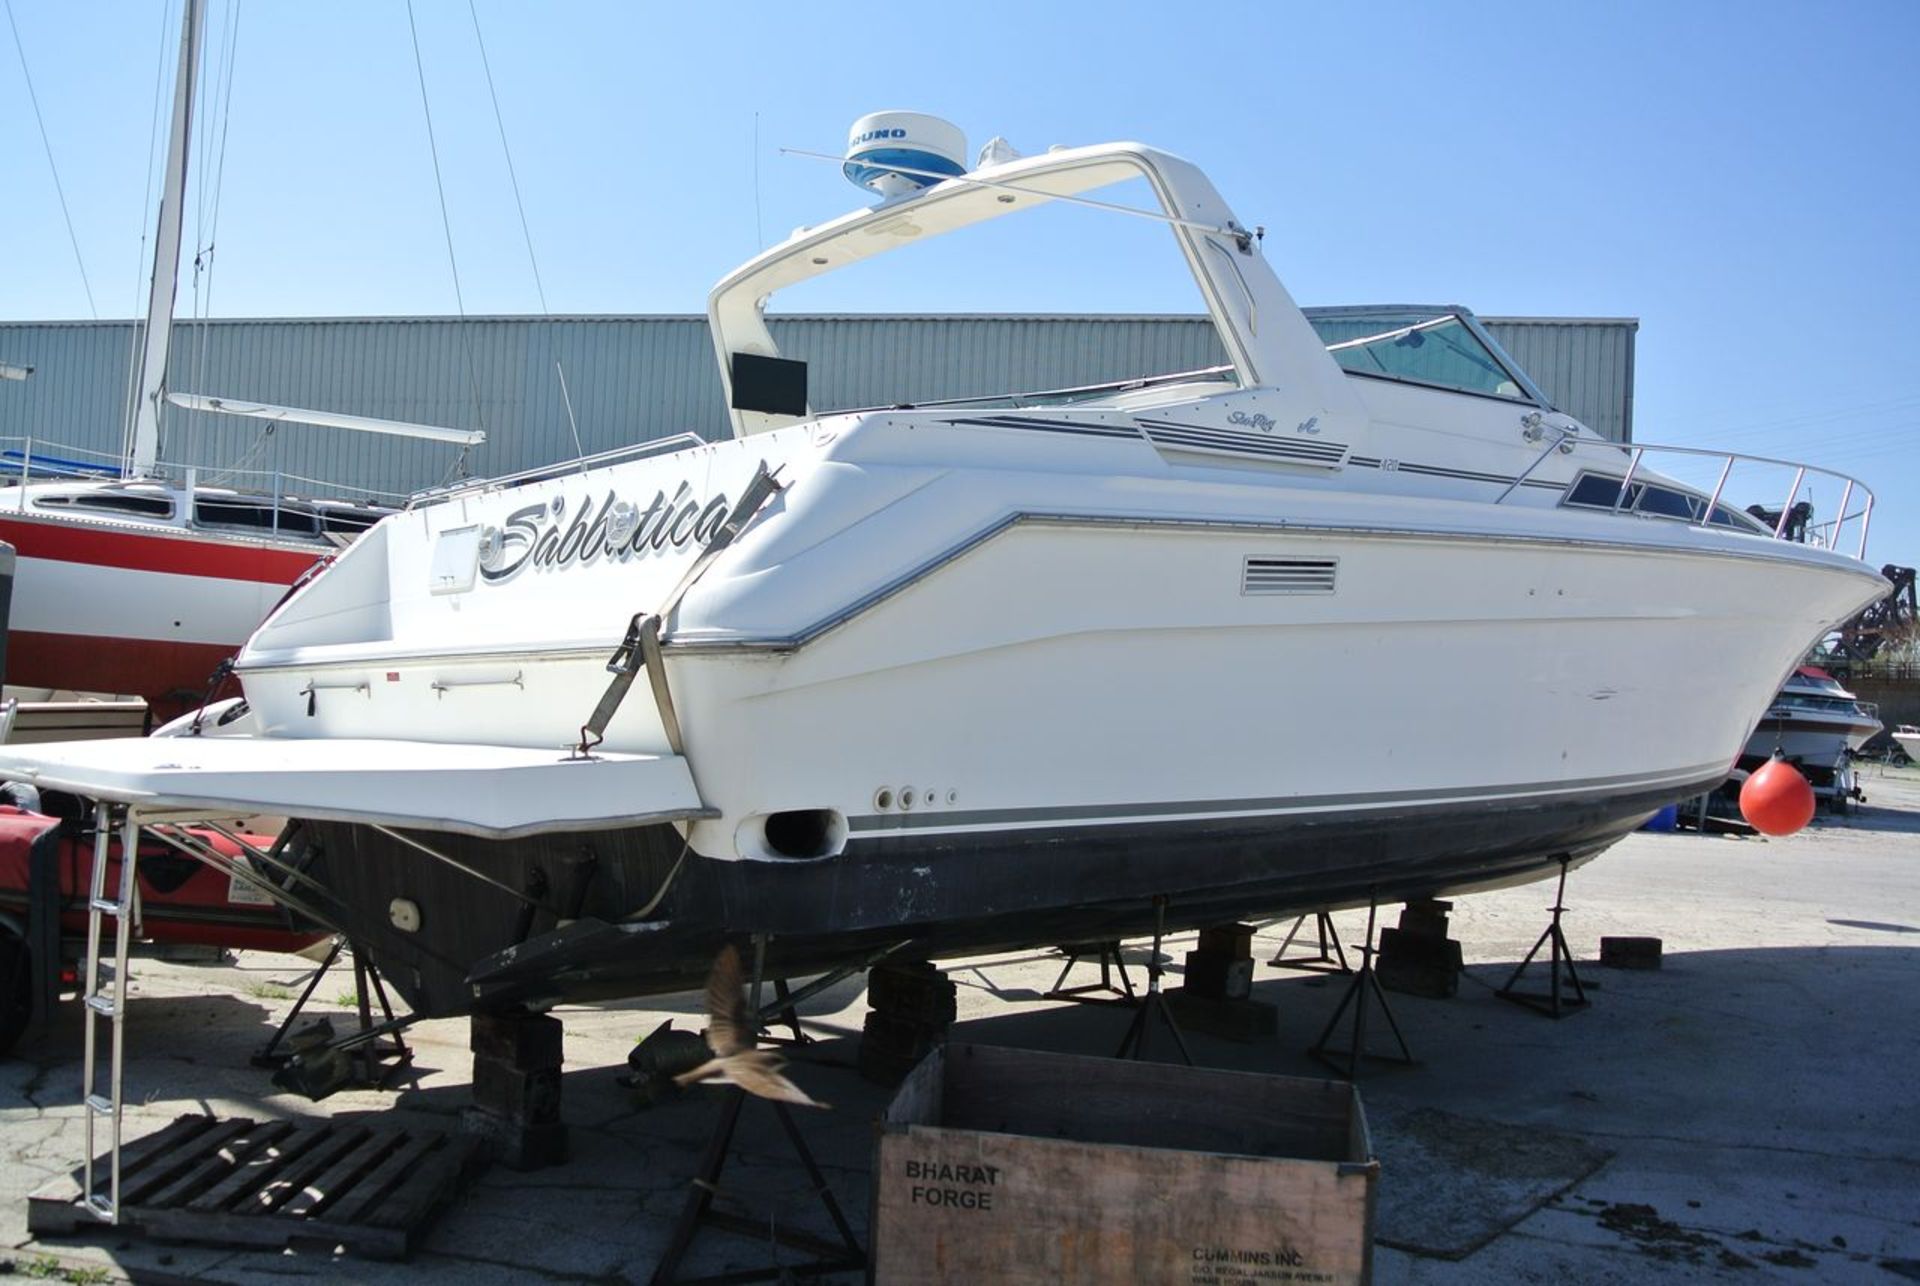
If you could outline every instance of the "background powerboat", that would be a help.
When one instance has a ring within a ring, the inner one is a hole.
[[[1818,795],[1831,800],[1859,796],[1852,768],[1853,755],[1884,728],[1872,703],[1861,702],[1826,670],[1806,664],[1790,675],[1756,726],[1738,765],[1749,772],[1777,753],[1798,767]]]
[[[1920,727],[1909,725],[1900,725],[1891,735],[1910,760],[1920,764]]]
[[[1757,725],[1747,747],[1747,756],[1765,758],[1777,749],[1789,759],[1830,762],[1837,754],[1856,751],[1884,728],[1872,704],[1860,701],[1829,673],[1815,666],[1801,666],[1790,676]]]

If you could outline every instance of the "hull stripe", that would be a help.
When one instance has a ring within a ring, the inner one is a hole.
[[[1852,722],[1763,719],[1755,731],[1769,734],[1784,733],[1798,733],[1871,737],[1881,726]]]
[[[93,526],[67,522],[0,517],[0,539],[12,544],[20,557],[53,561],[284,585],[291,584],[326,552],[317,546],[310,551],[273,547],[257,540],[223,539],[207,535],[150,535],[106,525]]]
[[[1415,791],[1149,803],[1135,803],[855,816],[847,820],[853,833],[978,829],[1085,821],[1107,823],[1155,819],[1204,818],[1357,808],[1377,809],[1408,805],[1479,803],[1503,799],[1589,793],[1602,789],[1645,788],[1691,782],[1726,773],[1728,764],[1715,763],[1654,774],[1638,774],[1563,782],[1533,783],[1466,788],[1439,788]]]
[[[216,665],[234,653],[234,645],[127,639],[109,640],[95,637],[14,630],[7,635],[7,680],[24,686],[143,696],[158,714],[169,716],[185,708],[182,697],[190,695],[196,703]]]

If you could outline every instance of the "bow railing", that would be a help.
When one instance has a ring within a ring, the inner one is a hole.
[[[1864,557],[1875,496],[1860,480],[1834,470],[1800,462],[1731,451],[1648,443],[1616,443],[1561,430],[1495,503],[1506,500],[1545,461],[1557,453],[1573,457],[1579,468],[1563,503],[1614,512],[1739,530],[1758,525],[1775,536]],[[1826,494],[1839,493],[1829,517],[1818,519]]]
[[[301,501],[361,501],[385,508],[397,508],[407,500],[407,493],[390,492],[279,470],[198,466],[165,461],[157,463],[152,474],[142,477],[127,477],[122,454],[62,445],[29,436],[0,436],[0,486],[12,487],[11,507],[25,509],[28,483],[145,482],[167,487],[220,488],[270,499],[274,503]]]

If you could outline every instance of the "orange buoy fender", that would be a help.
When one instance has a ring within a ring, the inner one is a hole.
[[[1791,835],[1806,826],[1815,813],[1816,801],[1811,785],[1793,765],[1777,755],[1748,777],[1739,794],[1739,807],[1746,820],[1762,833],[1774,836]]]

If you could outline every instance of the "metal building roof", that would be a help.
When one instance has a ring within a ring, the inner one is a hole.
[[[457,467],[484,476],[534,467],[577,455],[555,366],[563,368],[582,449],[590,452],[687,431],[714,438],[729,431],[704,316],[615,316],[539,317],[262,318],[177,323],[170,374],[175,390],[485,431],[490,439],[466,461],[435,444],[177,410],[163,417],[162,458],[208,471],[243,469],[254,486],[314,477],[377,492],[404,493],[446,480]],[[814,408],[826,410],[1025,388],[1062,387],[1208,366],[1224,360],[1210,323],[1200,316],[1047,315],[806,315],[772,319],[773,336],[788,356],[808,359]],[[30,380],[0,384],[0,437],[119,452],[135,323],[124,322],[0,322],[0,361],[37,368]],[[1495,337],[1560,407],[1610,438],[1630,437],[1635,321],[1630,319],[1481,318]]]

